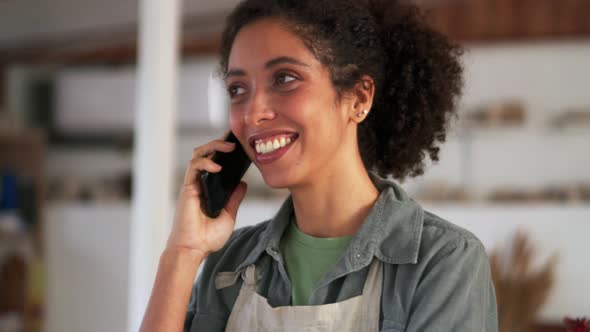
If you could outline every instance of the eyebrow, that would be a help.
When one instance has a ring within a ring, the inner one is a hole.
[[[265,64],[265,69],[269,69],[275,66],[283,63],[287,63],[304,67],[309,67],[308,65],[294,58],[286,56],[282,56],[274,59],[270,60]]]
[[[287,56],[281,56],[270,60],[265,63],[264,68],[269,69],[280,64],[286,63],[295,65],[303,67],[308,67],[310,66],[294,58]],[[227,72],[224,79],[234,76],[246,76],[246,71],[239,69],[232,69]]]

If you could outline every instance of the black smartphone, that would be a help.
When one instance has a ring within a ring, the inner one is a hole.
[[[199,178],[201,186],[201,201],[203,210],[210,218],[216,218],[221,212],[231,194],[237,186],[251,164],[251,161],[243,149],[240,143],[231,130],[224,140],[227,142],[233,142],[236,146],[232,151],[227,153],[216,151],[211,159],[222,167],[221,171],[217,173],[212,173],[205,171],[201,173]]]

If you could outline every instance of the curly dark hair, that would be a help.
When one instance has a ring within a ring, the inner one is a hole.
[[[333,85],[339,95],[350,90],[365,75],[372,77],[375,83],[375,94],[372,110],[358,128],[358,143],[364,166],[382,176],[390,176],[403,181],[407,176],[414,177],[424,174],[426,154],[434,163],[439,160],[439,144],[445,141],[449,120],[456,116],[456,103],[463,87],[462,68],[459,60],[463,52],[462,48],[428,26],[424,21],[423,13],[414,5],[392,0],[246,0],[239,4],[228,17],[222,37],[220,52],[220,70],[222,74],[227,72],[228,60],[233,41],[241,28],[250,23],[263,18],[276,18],[289,29],[299,36],[314,55],[330,72]]]

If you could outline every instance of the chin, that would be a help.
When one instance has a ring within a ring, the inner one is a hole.
[[[295,176],[289,172],[276,172],[265,170],[267,171],[260,171],[266,185],[273,189],[283,189],[292,187],[296,185],[297,181]]]

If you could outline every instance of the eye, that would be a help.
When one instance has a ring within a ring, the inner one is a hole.
[[[235,97],[245,93],[245,89],[242,87],[238,85],[232,85],[227,88],[230,97]]]
[[[282,72],[284,73],[278,73],[275,78],[275,83],[279,85],[288,83],[297,79],[297,78],[292,75]]]

